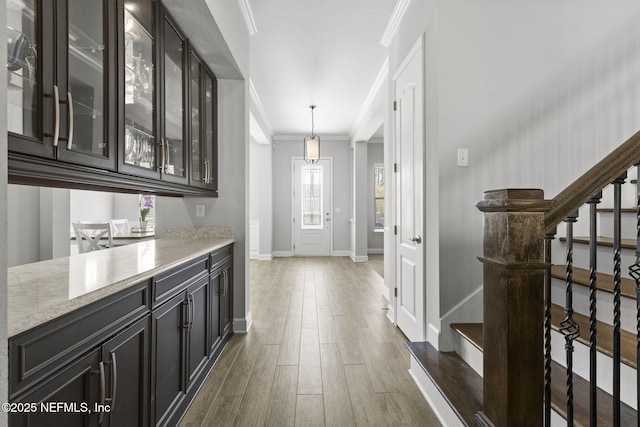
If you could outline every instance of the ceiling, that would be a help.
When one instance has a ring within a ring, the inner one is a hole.
[[[251,80],[263,107],[262,111],[276,138],[291,135],[301,135],[310,133],[311,123],[310,104],[315,104],[315,133],[321,136],[351,136],[359,114],[378,75],[386,60],[387,50],[380,43],[395,6],[396,0],[247,0],[252,13],[256,32],[251,37]]]

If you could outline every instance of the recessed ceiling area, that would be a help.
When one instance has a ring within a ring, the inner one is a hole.
[[[251,38],[251,79],[275,136],[305,134],[310,132],[311,120],[309,104],[318,105],[314,112],[315,130],[318,135],[349,136],[360,111],[386,59],[387,52],[380,42],[395,5],[396,0],[273,0],[269,1],[249,0],[257,31]]]

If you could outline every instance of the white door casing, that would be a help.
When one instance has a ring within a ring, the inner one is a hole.
[[[331,256],[332,246],[332,159],[321,159],[315,164],[308,164],[302,159],[293,159],[292,163],[293,187],[292,195],[293,239],[293,254],[299,256]]]
[[[423,84],[424,78],[423,38],[421,37],[397,71],[394,78],[396,109],[395,113],[396,161],[398,165],[396,188],[396,219],[398,228],[396,264],[397,285],[396,313],[398,326],[411,341],[425,341],[425,285],[423,232],[424,228],[424,104]]]

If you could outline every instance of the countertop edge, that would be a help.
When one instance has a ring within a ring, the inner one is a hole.
[[[186,255],[181,256],[160,266],[154,267],[141,273],[117,280],[90,292],[62,302],[44,310],[37,310],[28,316],[12,313],[11,298],[8,302],[8,337],[12,338],[77,310],[116,293],[170,270],[189,261],[235,243],[235,238],[217,238],[208,245],[198,248]],[[167,243],[183,244],[190,239],[157,239],[164,245],[160,250],[170,250],[172,245]],[[128,246],[145,245],[142,241]],[[211,239],[196,239],[201,242]],[[20,321],[16,321],[16,317],[20,317]]]

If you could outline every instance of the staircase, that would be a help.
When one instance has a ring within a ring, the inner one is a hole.
[[[640,166],[631,168],[640,161],[640,133],[635,135],[553,200],[546,201],[532,190],[504,190],[486,193],[485,200],[477,204],[485,214],[485,251],[480,260],[484,263],[485,323],[452,324],[458,339],[454,353],[439,352],[428,342],[407,343],[411,357],[411,373],[445,425],[490,426],[517,425],[638,426],[637,364],[640,345],[640,318],[636,283],[629,268],[638,264],[637,246],[640,239],[640,191],[635,180],[627,179],[625,169],[635,176]],[[532,391],[521,386],[530,383]],[[529,345],[528,351],[518,348]]]

